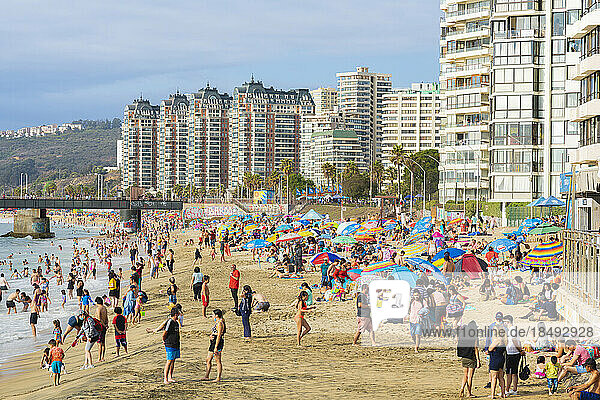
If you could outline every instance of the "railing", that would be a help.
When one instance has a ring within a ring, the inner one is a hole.
[[[599,1],[595,1],[587,7],[586,6],[583,10],[583,15],[589,13],[598,9],[600,9],[600,3]]]
[[[479,50],[488,49],[488,47],[481,45],[482,46],[477,46],[466,48],[457,49],[449,50],[446,53],[446,55],[451,54],[455,54],[464,52],[473,51]]]
[[[470,33],[482,32],[489,29],[489,26],[479,26],[476,28],[466,29],[463,31],[451,31],[446,33],[446,38],[460,35]]]
[[[481,63],[483,64],[471,64],[462,66],[448,67],[445,71],[441,72],[444,74],[456,72],[469,71],[485,68],[490,68],[490,64],[485,64]]]
[[[446,14],[446,18],[449,18],[461,16],[467,16],[471,14],[474,14],[484,12],[489,12],[491,8],[487,7],[478,7],[474,8],[471,8],[448,12]]]
[[[535,29],[519,29],[521,30],[499,31],[494,33],[494,39],[502,39],[523,38],[543,38],[545,35],[545,30]]]
[[[600,234],[584,232],[572,230],[563,231],[564,249],[563,257],[564,265],[562,275],[562,283],[566,290],[580,301],[597,309],[600,305],[599,299],[600,295]]]

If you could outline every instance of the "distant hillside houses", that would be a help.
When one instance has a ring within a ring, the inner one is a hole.
[[[9,138],[38,137],[60,133],[67,131],[79,131],[83,129],[83,123],[64,123],[60,125],[56,124],[50,124],[32,127],[26,127],[15,130],[10,130],[0,131],[0,137]]]

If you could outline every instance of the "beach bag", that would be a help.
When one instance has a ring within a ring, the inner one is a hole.
[[[530,376],[531,372],[526,362],[526,356],[522,356],[519,371],[519,379],[523,381],[527,380]]]

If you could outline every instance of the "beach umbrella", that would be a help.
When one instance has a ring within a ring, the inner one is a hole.
[[[365,268],[363,269],[362,273],[365,274],[371,274],[384,271],[399,266],[390,260],[386,261],[382,261],[370,264]]]
[[[462,222],[463,220],[463,218],[456,218],[448,222],[448,225],[450,225]]]
[[[332,238],[331,234],[323,234],[318,237],[321,239],[325,239],[330,240]]]
[[[539,204],[536,206],[543,207],[548,207],[565,206],[565,202],[559,199],[554,196],[549,196],[548,198],[543,201]]]
[[[337,222],[333,221],[326,221],[322,226],[321,224],[320,229],[324,229],[332,227],[336,228],[340,225]]]
[[[276,226],[275,232],[280,232],[293,230],[295,228],[289,224],[282,224],[277,227]]]
[[[391,272],[388,277],[388,279],[397,280],[403,280],[409,283],[410,287],[412,288],[416,286],[416,282],[418,278],[416,274],[405,267],[395,267]]]
[[[414,244],[402,247],[401,250],[405,252],[404,256],[409,257],[415,255],[419,255],[426,251],[426,245],[422,243],[416,243]]]
[[[342,258],[337,255],[337,254],[329,252],[323,252],[314,256],[310,261],[311,264],[316,265],[320,265],[326,262],[333,262]]]
[[[312,209],[305,214],[302,217],[303,220],[322,220],[324,217]]]
[[[247,232],[251,232],[257,229],[259,229],[259,226],[255,224],[249,224],[244,227],[244,232],[249,233]]]
[[[298,232],[299,235],[303,237],[315,237],[319,235],[319,232],[312,229],[306,229],[308,230],[303,230]]]
[[[361,226],[358,224],[352,221],[348,221],[340,224],[339,225],[336,230],[337,235],[347,235],[355,233]]]
[[[517,243],[511,240],[505,238],[501,238],[495,240],[488,244],[487,249],[483,252],[487,252],[488,249],[492,248],[495,252],[500,253],[506,252],[514,250],[517,246]]]
[[[552,241],[554,242],[546,242],[538,244],[534,249],[527,254],[521,262],[522,265],[533,267],[547,267],[549,266],[554,267],[558,265],[558,261],[563,253],[563,242]]]
[[[421,240],[424,239],[425,233],[426,232],[420,232],[422,233],[413,234],[407,237],[404,241],[404,245],[408,245],[416,243]]]
[[[550,234],[558,232],[562,230],[562,228],[555,226],[550,226],[552,225],[548,226],[539,226],[528,231],[527,234],[532,235]]]
[[[367,234],[363,234],[361,235],[357,235],[356,234],[355,239],[362,242],[368,242],[366,243],[372,242],[376,242],[376,239],[373,237]]]
[[[437,231],[435,233],[434,231],[433,238],[443,238],[444,236],[444,235]]]
[[[346,272],[348,276],[352,281],[356,281],[357,279],[361,277],[362,273],[362,269],[358,268],[354,268],[356,269],[351,269],[346,271]]]
[[[379,221],[377,220],[368,220],[370,221],[363,222],[361,225],[363,228],[370,229],[377,227],[379,225]]]
[[[292,241],[300,239],[303,237],[294,232],[292,232],[283,235],[276,239],[276,243],[278,243]]]
[[[538,218],[528,218],[530,219],[526,219],[522,222],[521,226],[528,228],[532,228],[537,226],[542,223],[542,220]]]
[[[251,250],[254,249],[260,249],[268,247],[272,245],[272,243],[262,239],[257,239],[249,242],[242,246],[245,249]]]
[[[407,258],[406,261],[408,264],[425,272],[429,273],[436,279],[446,284],[448,280],[444,276],[442,272],[435,266],[429,262],[420,258],[413,257],[415,258]]]
[[[389,224],[387,224],[383,226],[383,230],[388,231],[394,230],[398,225],[398,224],[394,222],[395,223]]]
[[[271,243],[275,242],[279,235],[276,233],[272,235],[267,238],[266,241],[271,242]]]
[[[337,236],[331,240],[332,243],[347,244],[352,244],[357,243],[357,240],[354,238],[349,236],[343,235],[339,235],[341,236]]]
[[[527,205],[529,207],[533,207],[538,206],[545,201],[546,201],[546,199],[545,197],[541,197],[531,202]]]
[[[440,260],[444,258],[446,252],[448,252],[450,257],[454,259],[458,258],[465,254],[465,251],[461,249],[453,248],[447,248],[442,250],[440,250],[433,258],[432,256],[432,261],[435,261]]]

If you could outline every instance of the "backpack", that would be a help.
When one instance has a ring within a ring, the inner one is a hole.
[[[527,380],[531,374],[531,372],[526,362],[526,356],[522,356],[519,371],[519,379],[523,381]]]

